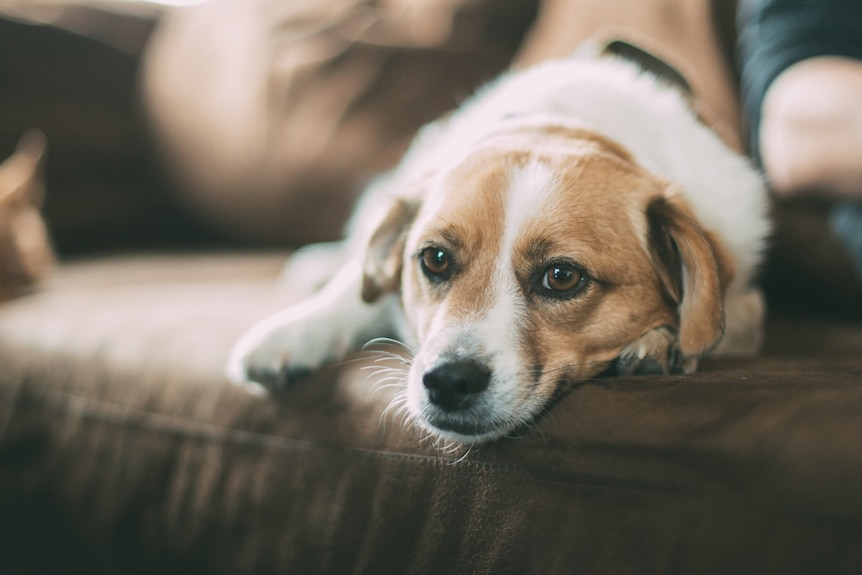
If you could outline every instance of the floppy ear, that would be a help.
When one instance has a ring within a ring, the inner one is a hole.
[[[403,254],[407,233],[417,211],[417,205],[404,199],[396,199],[385,216],[372,235],[367,246],[363,268],[362,297],[365,302],[370,303],[374,301],[384,293],[398,290],[400,286],[400,279],[403,266]]]
[[[733,277],[732,260],[716,237],[703,229],[683,198],[672,193],[652,199],[646,211],[649,228],[651,256],[667,297],[677,308],[679,321],[678,346],[684,357],[697,357],[709,351],[722,337],[724,330],[724,308],[723,299],[724,289]]]

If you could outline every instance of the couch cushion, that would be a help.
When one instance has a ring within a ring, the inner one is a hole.
[[[697,375],[614,378],[577,384],[530,432],[471,450],[437,445],[385,410],[395,391],[376,388],[359,360],[329,369],[278,399],[251,396],[227,383],[220,368],[231,342],[249,323],[286,303],[273,284],[282,257],[217,254],[98,260],[64,266],[43,293],[0,306],[0,571],[52,573],[75,566],[89,573],[569,573],[574,571],[627,573],[852,573],[862,565],[862,325],[784,318],[773,320],[767,353],[757,360],[707,363]]]

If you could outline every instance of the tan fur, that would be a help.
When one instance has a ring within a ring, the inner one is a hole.
[[[402,255],[407,227],[415,215],[415,207],[400,199],[393,202],[387,214],[381,222],[369,241],[364,262],[363,277],[361,295],[364,301],[369,302],[376,300],[382,293],[394,291],[399,286],[402,267]]]
[[[649,207],[655,236],[652,241],[670,241],[675,249],[676,257],[664,259],[659,268],[670,266],[672,270],[659,270],[671,298],[679,307],[679,344],[684,356],[690,357],[702,355],[714,346],[722,336],[724,328],[724,319],[722,274],[728,279],[732,274],[727,263],[721,266],[725,271],[721,274],[715,247],[717,240],[713,237],[711,241],[679,194],[671,193],[654,200]],[[667,277],[676,277],[672,286]]]
[[[467,160],[442,183],[445,195],[433,220],[423,231],[417,245],[408,246],[404,259],[415,259],[420,248],[430,242],[447,248],[455,258],[454,264],[459,270],[458,280],[446,294],[445,307],[456,319],[478,313],[490,303],[490,282],[498,255],[494,248],[500,241],[502,230],[500,226],[475,224],[479,222],[499,222],[504,217],[505,201],[501,194],[505,187],[505,163],[522,161],[516,156],[498,156],[494,154],[480,154]],[[407,285],[412,286],[405,298],[415,303],[413,315],[418,334],[427,332],[429,324],[436,315],[438,307],[444,304],[439,292],[432,289],[419,277],[420,270],[418,265],[407,265],[404,272]]]

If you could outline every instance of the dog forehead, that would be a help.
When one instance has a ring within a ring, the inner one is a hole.
[[[613,283],[631,283],[640,281],[651,273],[652,268],[649,257],[649,231],[645,210],[650,200],[662,193],[664,183],[635,165],[604,156],[586,156],[558,171],[556,190],[546,198],[541,207],[523,218],[509,252],[518,269],[528,270],[538,262],[562,258],[578,262],[598,278]]]
[[[632,225],[641,227],[643,196],[658,193],[661,184],[639,167],[617,146],[607,147],[604,140],[560,138],[553,135],[544,139],[508,136],[498,138],[477,150],[440,177],[432,193],[426,199],[414,226],[414,241],[441,236],[458,239],[458,247],[513,246],[514,235],[568,232],[577,231],[586,238],[609,232],[631,230]],[[504,234],[510,241],[502,242]]]

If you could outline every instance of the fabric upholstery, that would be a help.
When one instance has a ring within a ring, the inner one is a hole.
[[[862,417],[862,329],[858,325],[775,317],[765,356],[757,360],[709,362],[695,375],[603,379],[578,384],[535,427],[509,439],[467,451],[438,446],[385,409],[395,390],[376,388],[360,360],[332,368],[276,399],[250,395],[224,381],[220,367],[231,340],[250,322],[291,299],[273,288],[281,257],[217,254],[93,261],[63,267],[47,291],[0,308],[0,571],[53,573],[60,569],[93,573],[495,573],[855,573],[862,567]]]
[[[375,385],[366,355],[333,367],[278,398],[253,396],[225,382],[221,367],[230,344],[249,324],[293,299],[274,284],[283,254],[177,253],[64,262],[42,292],[0,305],[0,572],[19,574],[85,573],[512,574],[599,573],[859,573],[862,566],[862,327],[839,312],[837,320],[771,316],[766,351],[758,360],[705,363],[696,375],[604,379],[578,384],[534,426],[508,439],[467,451],[434,444],[387,407],[396,389]],[[105,42],[0,19],[0,72],[22,81],[0,95],[0,130],[8,146],[38,118],[50,141],[47,216],[66,251],[116,249],[130,233],[157,245],[168,227],[198,237],[138,162],[143,155],[131,105],[135,59]],[[503,67],[520,31],[498,23],[472,35],[477,18],[453,19],[463,39],[488,41],[495,49],[447,53],[368,40],[319,78],[276,74],[287,85],[309,88],[304,101],[317,102],[315,87],[338,85],[357,60],[368,64],[354,86],[379,73],[396,84],[399,77],[421,78],[440,92],[428,106],[442,106],[453,97],[449,84],[438,84],[415,62],[457,63],[465,85],[480,62]],[[402,146],[410,131],[394,113],[377,139],[364,136],[365,119],[393,108],[343,92],[344,123],[358,134],[336,156],[347,165]],[[818,266],[801,282],[794,244],[788,244],[791,264],[781,289],[824,283]],[[487,0],[412,3],[464,15],[491,5]],[[150,25],[146,21],[125,31],[121,38],[142,41]],[[343,0],[343,7],[397,5],[399,1],[380,3]],[[826,264],[823,252],[810,241],[811,259]],[[377,39],[402,29],[383,26],[373,30]],[[505,4],[525,13],[536,2],[526,1]],[[845,313],[852,295],[830,302]],[[527,21],[511,15],[501,21],[524,27]],[[284,214],[270,210],[276,226],[285,226]],[[319,30],[329,40],[346,29]],[[198,97],[180,111],[196,112]],[[689,13],[702,17],[700,2]],[[313,0],[306,7],[331,5]]]

